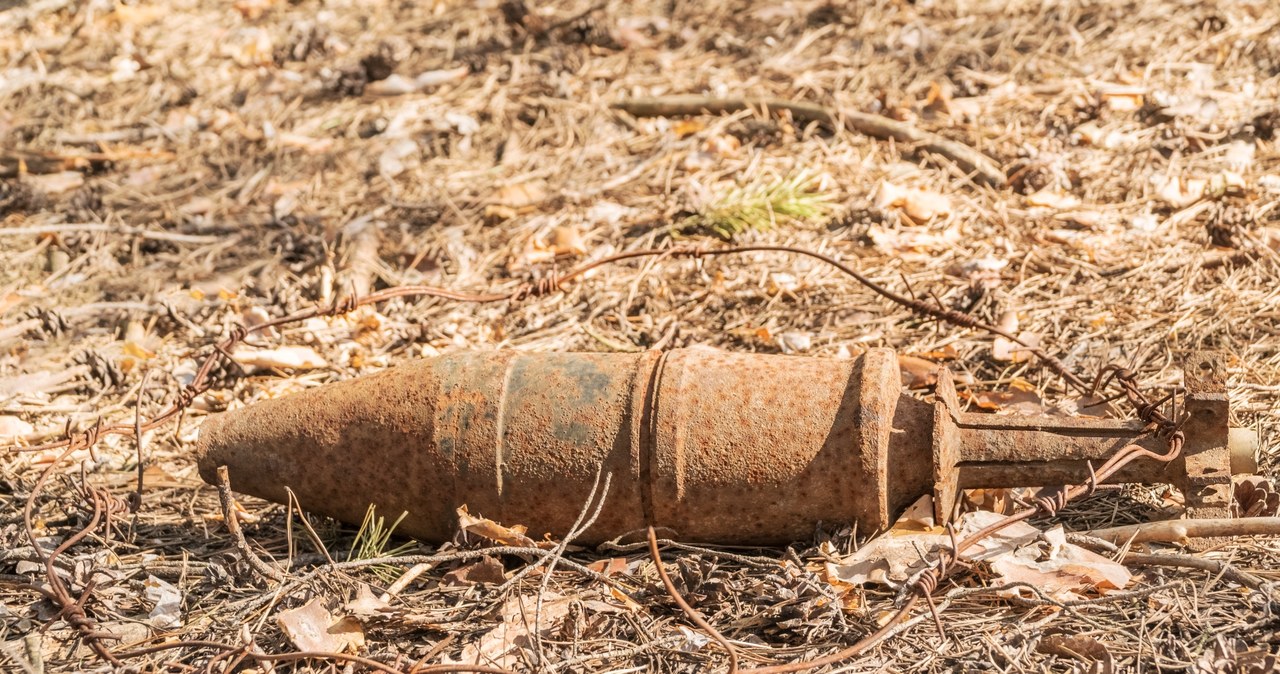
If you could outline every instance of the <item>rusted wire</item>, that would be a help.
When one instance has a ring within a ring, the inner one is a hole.
[[[182,415],[197,397],[212,388],[211,375],[218,365],[236,365],[231,351],[254,334],[308,319],[343,315],[362,307],[398,298],[431,297],[460,302],[483,303],[524,300],[546,296],[595,269],[626,260],[646,257],[699,258],[758,252],[777,252],[806,256],[836,268],[876,294],[919,315],[1006,338],[1024,347],[1075,389],[1093,394],[1116,381],[1140,419],[1169,436],[1169,451],[1161,456],[1133,444],[1120,449],[1087,483],[1066,489],[1051,497],[1036,499],[1033,506],[971,535],[941,554],[936,563],[912,581],[912,592],[892,620],[851,647],[813,661],[745,670],[760,673],[802,671],[852,658],[891,634],[922,598],[932,606],[937,627],[942,628],[931,596],[963,551],[981,539],[1012,524],[1038,514],[1052,515],[1074,498],[1087,493],[1132,460],[1143,456],[1166,462],[1178,456],[1184,440],[1176,425],[1139,391],[1133,371],[1114,365],[1103,369],[1090,387],[1057,357],[1011,333],[966,314],[892,291],[830,255],[801,248],[777,245],[747,245],[711,249],[687,246],[629,251],[588,262],[563,275],[553,275],[503,293],[465,293],[432,286],[402,286],[359,296],[348,294],[325,306],[317,306],[248,327],[235,325],[224,338],[216,342],[191,381],[176,392],[173,403],[145,422],[136,414],[133,423],[105,426],[100,422],[82,431],[66,433],[64,439],[31,447],[9,447],[9,451],[29,452],[63,450],[40,474],[23,507],[24,530],[43,561],[51,590],[45,594],[59,606],[61,618],[76,629],[98,657],[116,667],[123,657],[134,657],[184,645],[239,651],[243,648],[208,642],[182,642],[114,655],[101,641],[115,636],[99,631],[84,607],[91,595],[92,583],[83,590],[79,598],[73,597],[55,570],[56,559],[103,524],[109,527],[112,514],[129,504],[100,490],[83,488],[83,496],[92,502],[90,522],[46,556],[37,544],[32,516],[37,502],[52,473],[78,449],[94,450],[99,439],[107,435],[131,436],[140,444],[143,435]],[[272,656],[249,652],[258,661],[294,660],[309,657],[334,658],[393,672],[400,670],[355,656],[297,653]],[[730,643],[699,616],[669,585],[668,589],[688,615],[729,651],[732,671],[737,671],[737,654]],[[460,665],[419,668],[419,672],[469,671],[504,672],[496,668]],[[658,560],[655,540],[650,530],[651,549]],[[140,488],[134,502],[142,501]]]
[[[657,536],[653,527],[649,526],[647,530],[647,535],[650,554],[655,564],[655,568],[664,587],[668,593],[689,619],[701,628],[728,653],[730,664],[729,674],[737,674],[739,670],[739,658],[737,650],[728,639],[703,618],[698,611],[688,604],[682,596],[665,570],[658,546]]]

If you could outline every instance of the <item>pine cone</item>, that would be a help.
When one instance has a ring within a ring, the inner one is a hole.
[[[1277,489],[1276,485],[1267,478],[1259,476],[1247,476],[1237,479],[1234,488],[1234,504],[1239,517],[1250,517],[1275,516],[1280,513],[1280,493]]]

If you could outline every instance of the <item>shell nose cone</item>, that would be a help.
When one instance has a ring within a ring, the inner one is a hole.
[[[197,436],[194,448],[194,455],[201,478],[211,484],[216,483],[216,470],[219,465],[227,465],[226,447],[218,442],[219,431],[225,418],[224,414],[216,414],[205,419],[197,432]]]

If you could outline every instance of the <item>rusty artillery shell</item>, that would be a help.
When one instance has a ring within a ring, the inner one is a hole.
[[[837,526],[854,523],[867,532],[885,527],[904,506],[932,490],[938,516],[947,517],[961,487],[1042,485],[1087,479],[1090,460],[1096,465],[1127,441],[1156,445],[1135,422],[1039,417],[1014,418],[960,413],[948,374],[942,374],[933,403],[902,394],[896,355],[878,348],[852,360],[727,353],[704,348],[634,354],[469,352],[441,356],[211,417],[202,426],[196,453],[202,476],[212,482],[220,465],[227,465],[235,490],[284,503],[291,488],[304,508],[350,523],[360,523],[370,504],[389,517],[407,513],[398,531],[431,542],[453,537],[458,506],[506,524],[527,524],[531,535],[565,535],[578,517],[599,474],[609,473],[612,485],[597,522],[577,539],[587,544],[612,539],[650,524],[670,529],[686,540],[749,544],[780,544],[810,537],[819,523]],[[1227,427],[1223,413],[1188,431],[1187,456],[1218,457]],[[1175,468],[1148,461],[1133,463],[1124,476],[1137,481],[1180,482]]]
[[[531,534],[565,535],[577,517],[600,470],[612,474],[612,487],[597,523],[579,539],[599,542],[651,524],[672,529],[688,540],[776,543],[810,537],[817,522],[854,522],[875,529],[888,521],[893,500],[888,483],[891,429],[900,391],[898,367],[892,351],[876,350],[847,361],[689,350],[632,354],[481,352],[447,355],[211,417],[201,429],[197,453],[202,476],[211,481],[218,465],[228,465],[235,490],[282,502],[291,487],[304,509],[358,523],[371,503],[390,516],[408,512],[399,531],[426,540],[449,539],[455,531],[457,506],[502,522],[528,524]],[[893,458],[916,473],[915,495],[929,490],[929,439]]]

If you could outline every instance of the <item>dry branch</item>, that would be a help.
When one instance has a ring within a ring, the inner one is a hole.
[[[226,467],[219,467],[218,472],[218,492],[224,520],[229,531],[233,537],[246,562],[260,574],[276,582],[284,581],[284,575],[280,570],[269,565],[256,555],[249,546],[240,527],[237,511]]]
[[[1093,530],[1090,535],[1116,544],[1158,542],[1180,542],[1195,538],[1210,538],[1258,535],[1265,536],[1280,536],[1280,517],[1249,517],[1241,518],[1166,520]]]
[[[1121,561],[1127,565],[1146,567],[1157,566],[1195,569],[1205,571],[1259,592],[1265,595],[1273,602],[1278,601],[1269,582],[1258,576],[1239,569],[1231,564],[1215,560],[1184,555],[1127,553]]]
[[[984,184],[1003,187],[1007,180],[1004,172],[994,160],[974,148],[904,123],[878,115],[848,110],[833,111],[817,104],[771,99],[721,99],[695,95],[680,95],[667,97],[632,99],[613,104],[612,107],[636,116],[673,116],[732,113],[750,109],[785,110],[797,120],[804,122],[817,122],[833,130],[843,127],[879,139],[907,143],[919,149],[947,157],[965,171],[973,173]]]

